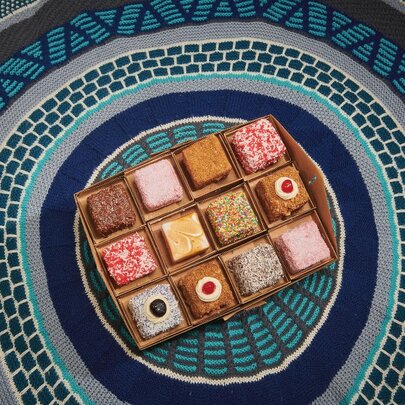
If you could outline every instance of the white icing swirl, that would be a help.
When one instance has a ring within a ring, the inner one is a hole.
[[[169,317],[171,312],[170,308],[169,303],[166,297],[161,294],[157,294],[155,295],[150,297],[145,301],[144,306],[144,311],[147,318],[153,323],[159,323],[163,322]],[[166,313],[161,317],[157,317],[151,312],[150,308],[150,304],[157,299],[159,299],[163,301],[166,305]]]
[[[288,200],[294,198],[298,193],[298,186],[296,182],[292,179],[288,177],[281,177],[275,181],[275,190],[277,195],[284,200]],[[287,180],[291,181],[293,188],[292,192],[287,193],[282,190],[282,185],[284,181],[286,181]]]
[[[222,292],[222,286],[219,280],[215,278],[211,277],[203,277],[203,278],[199,280],[197,284],[195,289],[198,296],[201,301],[206,302],[212,302],[217,300],[220,296]],[[215,289],[212,294],[206,294],[202,291],[203,285],[208,282],[213,282],[215,286]]]

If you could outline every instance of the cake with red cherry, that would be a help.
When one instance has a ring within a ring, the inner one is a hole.
[[[256,186],[256,192],[270,222],[290,216],[295,211],[299,209],[309,201],[309,196],[300,177],[299,173],[293,166],[289,166],[268,175],[258,182]]]
[[[180,278],[178,283],[181,292],[193,316],[198,319],[202,318],[221,311],[236,304],[231,288],[222,271],[217,262],[213,260],[198,266],[186,272],[184,276]]]

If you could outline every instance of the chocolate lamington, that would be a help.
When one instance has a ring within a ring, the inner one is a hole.
[[[106,237],[116,231],[130,227],[134,224],[136,216],[130,201],[130,197],[122,184],[115,184],[105,188],[98,192],[91,195],[87,198],[87,202],[88,210],[93,222],[96,231],[101,237]]]
[[[268,287],[275,285],[283,276],[282,266],[272,246],[264,243],[234,257],[228,262],[228,266],[233,274],[240,293],[244,296],[250,295]]]
[[[182,294],[194,317],[198,319],[220,311],[233,305],[236,303],[230,287],[219,266],[215,261],[210,261],[190,270],[178,282]]]

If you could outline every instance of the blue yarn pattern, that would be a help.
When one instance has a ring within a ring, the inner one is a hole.
[[[344,14],[317,1],[303,0],[271,0],[267,1],[243,0],[201,0],[193,2],[186,0],[154,0],[150,2],[138,2],[108,10],[98,11],[90,11],[82,13],[63,26],[53,29],[0,65],[0,111],[6,108],[22,90],[52,68],[66,62],[72,57],[111,38],[119,36],[132,36],[145,32],[187,24],[228,19],[248,20],[253,19],[275,24],[304,33],[317,39],[322,38],[371,68],[376,75],[387,80],[399,94],[405,94],[405,54],[398,46],[370,27],[351,19]]]

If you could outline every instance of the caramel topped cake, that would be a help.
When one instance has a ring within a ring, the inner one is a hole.
[[[214,135],[210,135],[186,148],[183,151],[183,161],[193,185],[196,189],[200,189],[213,182],[218,181],[227,176],[231,172],[232,167],[222,146],[218,138]]]
[[[130,198],[125,188],[122,184],[115,184],[105,188],[98,192],[91,195],[87,198],[87,202],[88,210],[93,222],[96,232],[103,237],[105,237],[116,231],[130,227],[134,224],[136,216],[130,201]]]
[[[174,220],[167,222],[162,225],[162,232],[172,259],[174,263],[175,263],[203,252],[209,248],[209,243],[199,220],[197,213],[194,212]]]
[[[299,173],[294,167],[290,166],[269,175],[260,180],[256,187],[256,191],[260,201],[268,217],[271,222],[289,216],[294,211],[299,209],[309,201],[309,196],[301,180]]]

